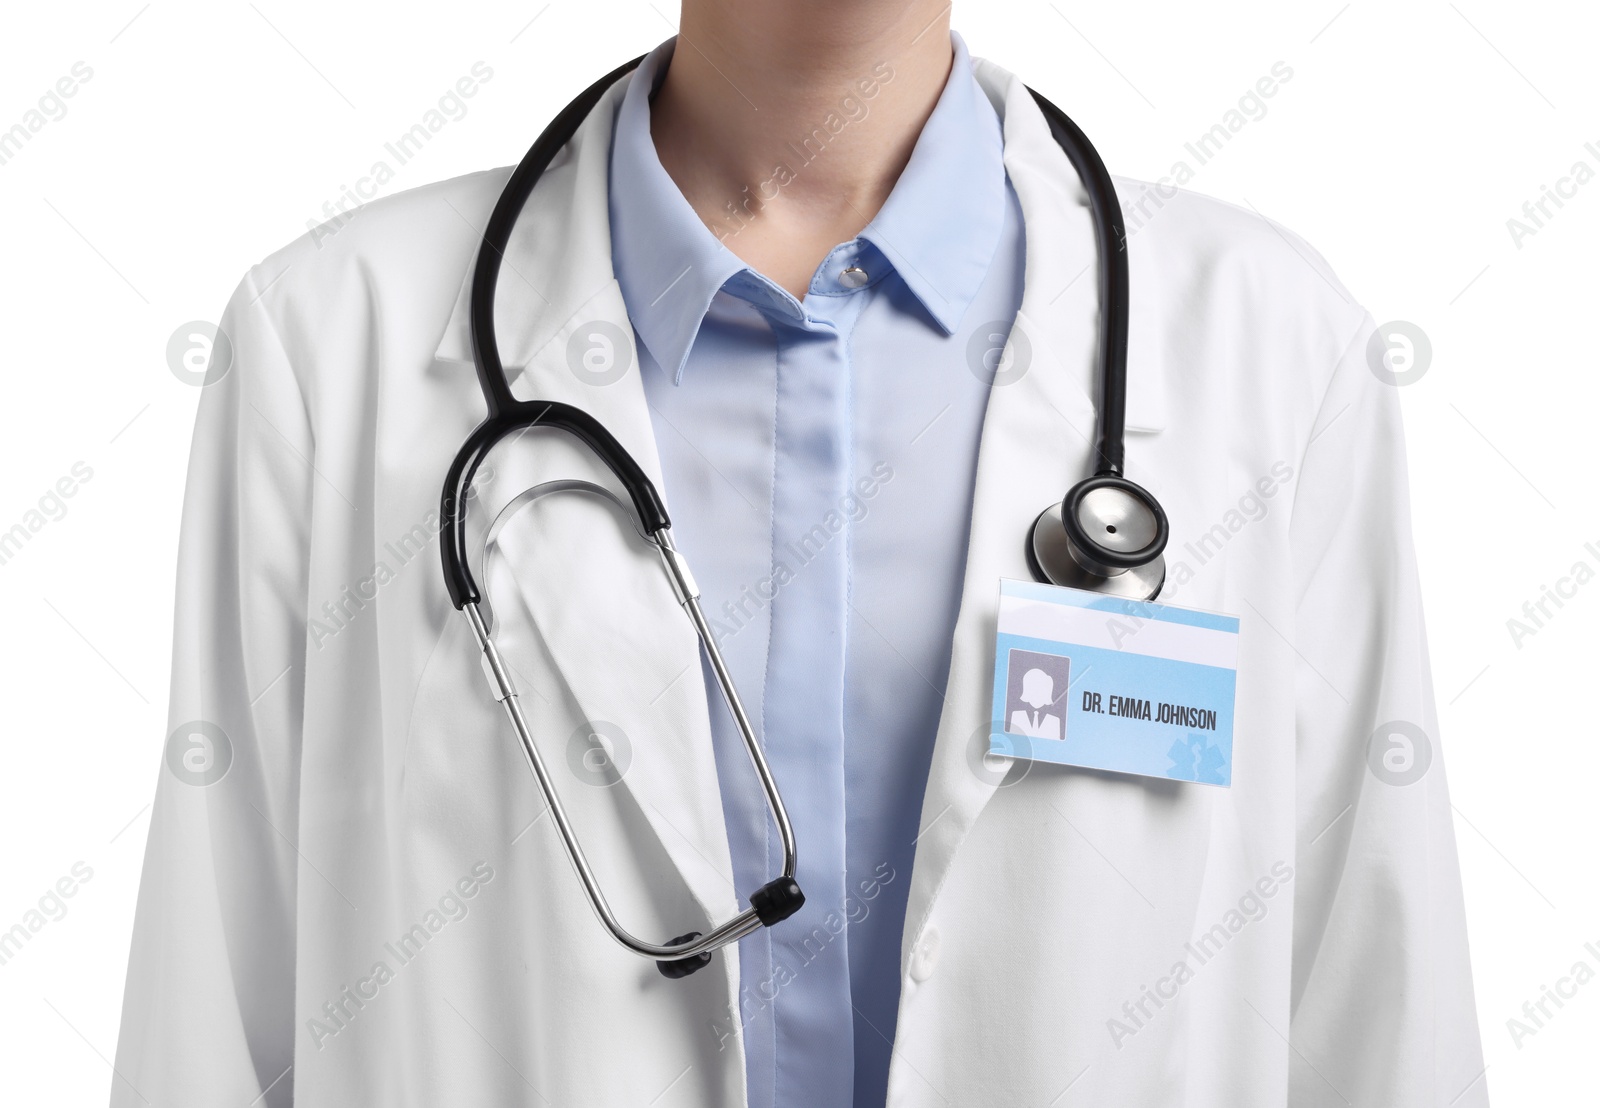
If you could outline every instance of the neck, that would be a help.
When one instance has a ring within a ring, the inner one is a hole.
[[[932,0],[818,0],[803,4],[773,0],[684,0],[680,32],[668,72],[652,106],[652,137],[663,166],[707,227],[744,261],[802,298],[817,265],[833,247],[858,235],[886,201],[944,87],[952,61],[947,4]]]

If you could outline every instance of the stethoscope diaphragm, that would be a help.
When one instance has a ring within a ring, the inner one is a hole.
[[[1028,536],[1027,551],[1030,568],[1039,581],[1139,600],[1154,600],[1165,581],[1164,551],[1168,538],[1168,523],[1164,512],[1153,496],[1137,484],[1117,475],[1098,475],[1074,485],[1060,503],[1053,503],[1036,518]]]

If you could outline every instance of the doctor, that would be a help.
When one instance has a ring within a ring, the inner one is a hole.
[[[874,1105],[1486,1105],[1457,869],[1409,528],[1398,403],[1368,366],[1373,323],[1308,245],[1251,212],[1180,192],[1133,236],[1128,474],[1160,495],[1172,525],[1165,600],[1242,617],[1233,785],[1225,790],[986,757],[999,579],[1030,577],[1022,540],[1039,508],[1087,472],[1095,414],[1095,244],[1084,191],[1019,78],[968,56],[937,0],[788,4],[685,0],[680,33],[613,88],[546,174],[515,225],[494,304],[501,352],[518,396],[566,401],[601,419],[660,487],[797,829],[804,909],[677,981],[616,946],[594,920],[440,580],[436,499],[446,465],[482,413],[468,319],[472,261],[507,171],[478,173],[376,202],[344,226],[302,238],[247,273],[223,318],[235,358],[201,403],[184,518],[171,716],[132,948],[113,1105]],[[617,915],[638,935],[673,936],[727,918],[772,869],[778,848],[752,775],[654,555],[603,500],[570,495],[517,504],[519,491],[550,479],[607,480],[597,461],[562,436],[535,432],[495,450],[472,490],[484,583],[521,702]],[[1382,760],[1391,720],[1410,726],[1416,774]]]

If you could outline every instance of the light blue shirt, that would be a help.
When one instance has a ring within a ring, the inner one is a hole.
[[[650,98],[672,55],[668,41],[642,63],[619,109],[609,176],[614,265],[637,338],[675,536],[701,585],[703,603],[770,761],[797,835],[802,911],[740,943],[741,1006],[708,1031],[726,1045],[743,1024],[751,1108],[863,1108],[883,1104],[900,991],[900,946],[922,800],[942,703],[965,560],[979,436],[997,353],[1021,303],[1023,265],[1022,216],[1003,169],[1000,120],[973,77],[966,47],[955,35],[952,73],[888,202],[859,236],[834,248],[818,268],[802,301],[747,266],[731,250],[743,218],[736,205],[720,238],[703,224],[659,162],[650,133]],[[733,722],[709,683],[718,770],[739,902],[780,870],[782,850]],[[787,172],[751,186],[768,197],[831,153],[827,142],[866,117],[894,70],[882,65],[841,96],[837,113],[788,145]]]

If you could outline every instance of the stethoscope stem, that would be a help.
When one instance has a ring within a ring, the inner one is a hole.
[[[462,608],[480,649],[483,669],[492,693],[501,704],[516,733],[525,758],[553,820],[565,852],[599,921],[621,946],[643,957],[660,962],[678,962],[706,955],[782,918],[799,906],[798,887],[794,884],[797,862],[796,838],[775,780],[699,603],[697,586],[687,564],[672,542],[670,529],[662,528],[649,535],[661,556],[678,599],[692,621],[760,781],[782,843],[784,861],[781,876],[751,896],[752,906],[706,933],[663,944],[646,943],[627,930],[616,917],[577,838],[567,812],[523,714],[513,679],[495,644],[477,601],[465,603]]]
[[[693,957],[730,943],[762,926],[754,908],[745,911],[704,935],[683,943],[659,945],[640,940],[624,928],[614,914],[579,843],[546,764],[533,740],[507,667],[494,644],[477,603],[469,603],[463,609],[480,647],[485,673],[492,691],[504,708],[517,735],[526,760],[536,780],[557,829],[564,850],[598,919],[619,944],[644,957],[656,960],[675,960]]]
[[[743,707],[732,678],[699,602],[699,591],[686,562],[673,543],[669,529],[661,529],[651,536],[660,553],[680,602],[688,614],[704,647],[725,702],[734,720],[760,781],[779,833],[784,855],[782,876],[791,879],[796,875],[797,853],[795,836],[777,785],[753,728]]]

